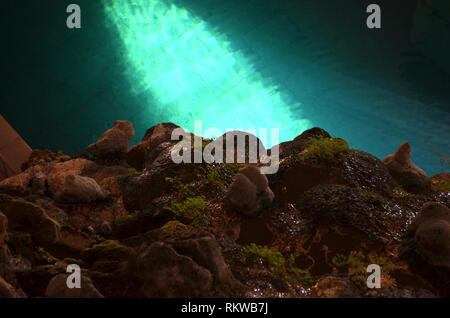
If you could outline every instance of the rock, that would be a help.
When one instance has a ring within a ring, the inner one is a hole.
[[[129,144],[134,135],[134,130],[133,126],[131,122],[119,120],[115,122],[113,127],[105,132],[96,142],[88,146],[87,150],[96,157],[104,157],[121,155],[126,153],[128,149]]]
[[[92,161],[84,159],[74,159],[60,163],[58,163],[51,167],[48,173],[48,186],[51,193],[54,194],[61,190],[65,183],[66,176],[71,175],[83,175],[85,171],[98,170],[99,166]]]
[[[2,213],[0,211],[0,246],[2,246],[2,245],[5,240],[7,236],[8,220],[6,216]]]
[[[295,203],[303,193],[313,187],[323,183],[327,184],[340,183],[343,181],[341,172],[338,168],[325,166],[303,161],[298,158],[298,156],[292,156],[280,162],[279,171],[275,174],[268,175],[271,189],[272,188],[279,203]]]
[[[307,144],[310,138],[315,137],[320,137],[331,138],[328,132],[318,127],[314,127],[305,131],[300,135],[295,138],[294,140],[281,143],[279,150],[280,159],[287,157],[294,154],[298,154],[305,150]]]
[[[450,173],[442,173],[435,175],[430,178],[433,190],[436,191],[446,192],[450,192]]]
[[[438,289],[443,297],[449,297],[450,293],[448,289],[450,285],[450,209],[444,205],[436,202],[427,202],[423,206],[420,212],[410,225],[406,236],[399,251],[399,255],[403,258],[407,260],[412,270],[425,277]]]
[[[44,173],[40,172],[38,172],[32,177],[31,182],[31,190],[33,194],[41,196],[45,195],[47,191],[47,177]]]
[[[112,228],[111,224],[107,221],[102,221],[102,222],[96,225],[94,229],[95,229],[95,232],[103,236],[108,236],[112,234]]]
[[[389,171],[394,178],[402,187],[408,191],[415,193],[428,192],[431,188],[431,184],[425,172],[411,161],[411,147],[406,141],[400,145],[395,154],[391,154],[382,160],[386,165]]]
[[[269,187],[267,177],[261,173],[260,169],[256,167],[246,167],[240,169],[236,175],[226,194],[225,202],[238,212],[250,217],[254,217],[260,214],[261,211],[272,204],[274,198],[274,194]]]
[[[331,276],[327,276],[320,279],[312,289],[312,295],[322,298],[360,298],[361,294],[355,284],[346,278],[342,278]]]
[[[231,131],[224,134],[211,142],[211,146],[217,145],[217,147],[223,146],[223,158],[224,162],[231,163],[239,163],[256,164],[260,158],[266,154],[266,150],[263,144],[259,138],[252,134],[247,132],[235,130],[236,131]],[[233,150],[233,155],[232,160],[227,160],[227,150],[228,146],[227,141],[230,137],[234,141],[230,145],[230,151]],[[244,142],[244,148],[239,149],[237,146]]]
[[[213,276],[208,270],[194,262],[191,258],[178,253],[170,246],[162,242],[155,242],[148,246],[145,245],[140,248],[136,262],[136,272],[142,281],[142,292],[145,297],[198,297],[205,296],[213,281]]]
[[[7,282],[0,276],[0,298],[18,298],[20,297],[13,286]]]
[[[230,287],[235,287],[239,284],[235,279],[223,258],[221,250],[217,242],[213,237],[206,236],[204,237],[194,238],[180,241],[176,241],[171,244],[178,253],[191,257],[196,263],[208,269],[213,275],[215,283]]]
[[[411,217],[411,212],[401,207],[395,203],[387,200],[377,194],[354,188],[342,185],[322,184],[309,190],[302,195],[297,205],[302,214],[316,224],[325,225],[325,227],[337,225],[358,230],[362,234],[367,238],[371,240],[380,242],[399,241],[406,230],[407,224]]]
[[[171,153],[174,143],[169,142],[165,142],[155,147],[146,157],[145,168],[144,174],[136,175],[132,175],[125,178],[122,182],[122,190],[124,203],[125,207],[128,211],[143,210],[149,206],[153,199],[159,197],[168,191],[170,187],[166,180],[167,177],[179,177],[185,183],[190,182],[194,176],[192,172],[196,169],[195,165],[182,163],[178,164],[174,163],[171,157]]]
[[[105,199],[105,195],[100,187],[95,180],[89,177],[85,177],[77,175],[66,175],[65,183],[61,191],[58,192],[55,197],[55,201],[61,203],[87,203]]]
[[[351,149],[347,152],[346,156],[347,160],[343,163],[342,172],[342,177],[345,184],[365,190],[374,192],[384,196],[389,196],[391,192],[397,185],[385,165],[376,157],[368,153],[358,150]]]
[[[170,123],[161,123],[155,126],[154,126],[147,130],[143,138],[139,144],[135,145],[129,149],[127,153],[126,158],[127,163],[138,171],[142,171],[145,167],[146,157],[155,147],[164,142],[171,142],[171,135],[173,130],[180,127],[174,124]]]
[[[45,294],[45,298],[104,298],[102,294],[97,290],[90,278],[85,276],[81,274],[80,281],[81,288],[67,288],[67,280],[70,274],[59,274],[51,279],[47,287]]]
[[[63,154],[62,151],[53,152],[53,151],[47,149],[41,150],[43,149],[34,149],[31,154],[27,161],[22,165],[22,170],[24,171],[31,167],[38,166],[42,166],[50,162],[61,162],[66,161],[71,159],[70,156]]]
[[[5,213],[8,218],[10,229],[16,231],[20,231],[30,233],[35,241],[39,244],[51,244],[57,242],[60,238],[60,225],[55,221],[47,216],[47,215],[43,209],[37,205],[20,199],[16,199],[11,202],[10,207]]]

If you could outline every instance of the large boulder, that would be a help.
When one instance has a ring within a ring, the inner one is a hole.
[[[407,260],[412,270],[425,277],[439,289],[442,297],[450,297],[450,292],[447,286],[450,286],[450,209],[444,205],[436,202],[427,202],[423,206],[420,212],[410,225],[406,236],[399,251],[400,256]]]
[[[386,199],[377,194],[354,188],[343,185],[322,184],[312,188],[303,194],[297,204],[297,205],[303,216],[312,221],[317,225],[333,226],[338,225],[345,228],[356,230],[369,240],[382,243],[394,240],[398,242],[406,230],[407,224],[411,217],[411,212],[402,208],[397,204]]]
[[[383,160],[389,171],[394,178],[402,187],[408,191],[415,193],[428,192],[431,188],[431,183],[425,172],[411,161],[411,146],[407,142],[403,142],[399,147],[395,153],[389,155],[385,158]]]
[[[225,202],[238,212],[249,217],[254,217],[260,214],[263,209],[271,205],[275,196],[268,185],[268,180],[258,167],[251,166],[247,167],[241,168],[235,176],[233,181],[227,190],[225,198]]]
[[[205,296],[213,281],[213,276],[210,271],[194,262],[190,257],[177,253],[172,247],[162,242],[154,242],[148,246],[144,245],[138,252],[138,256],[136,262],[136,272],[139,273],[142,283],[142,292],[145,297],[198,297]]]
[[[87,150],[96,157],[104,158],[110,156],[124,156],[128,149],[128,146],[134,135],[134,129],[132,123],[128,121],[119,120],[114,123],[112,128],[103,133],[101,137],[94,143],[88,146]]]
[[[80,275],[80,288],[69,288],[67,285],[67,280],[70,274],[59,274],[51,279],[47,287],[45,294],[45,298],[103,298],[103,296],[96,288],[90,278],[84,275]]]
[[[9,209],[4,212],[8,218],[10,230],[25,232],[32,234],[33,240],[39,244],[49,244],[56,243],[60,238],[60,225],[55,220],[51,219],[41,207],[37,205],[20,199],[16,199],[11,202]]]
[[[77,175],[67,175],[65,181],[63,188],[57,193],[55,197],[55,201],[61,203],[87,203],[96,201],[101,200],[105,198],[105,194],[95,180],[89,177],[85,177]]]

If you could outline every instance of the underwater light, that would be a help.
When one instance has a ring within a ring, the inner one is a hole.
[[[148,103],[152,105],[149,111],[149,120],[170,121],[192,132],[194,120],[202,120],[205,127],[214,127],[224,131],[228,128],[245,130],[249,128],[279,128],[281,141],[290,140],[311,126],[308,120],[299,118],[298,103],[287,103],[281,93],[279,88],[256,71],[250,61],[240,52],[234,49],[225,36],[185,9],[177,7],[169,0],[103,0],[106,15],[116,27],[125,48],[127,75],[135,93],[148,98]],[[295,114],[291,111],[297,109]]]

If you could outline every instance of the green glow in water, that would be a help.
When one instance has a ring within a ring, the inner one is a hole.
[[[202,120],[204,129],[211,127],[219,128],[224,132],[226,128],[239,128],[245,130],[249,128],[280,128],[280,141],[290,140],[311,126],[308,120],[299,118],[299,114],[294,115],[290,110],[294,107],[298,109],[298,105],[288,104],[281,96],[279,88],[267,79],[263,79],[250,62],[242,53],[233,49],[225,35],[221,34],[183,8],[178,8],[168,0],[104,0],[106,14],[116,27],[126,50],[125,54],[128,67],[127,74],[133,86],[134,93],[143,96],[147,95],[157,102],[158,106],[148,110],[151,117],[173,122],[192,132],[194,120]]]

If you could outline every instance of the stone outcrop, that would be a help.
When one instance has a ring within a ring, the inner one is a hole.
[[[51,279],[47,287],[45,294],[45,298],[104,298],[102,294],[97,290],[90,278],[83,275],[80,276],[80,288],[69,288],[67,285],[67,280],[70,274],[59,274]]]
[[[389,155],[385,158],[383,160],[391,174],[398,183],[400,185],[410,192],[417,193],[429,191],[431,188],[431,183],[425,172],[411,161],[411,146],[407,142],[403,142],[399,147],[395,153]]]
[[[128,121],[119,120],[115,122],[113,127],[105,132],[96,142],[88,146],[87,150],[96,157],[102,158],[109,156],[124,156],[128,149],[129,144],[134,135],[134,129],[132,124]]]

